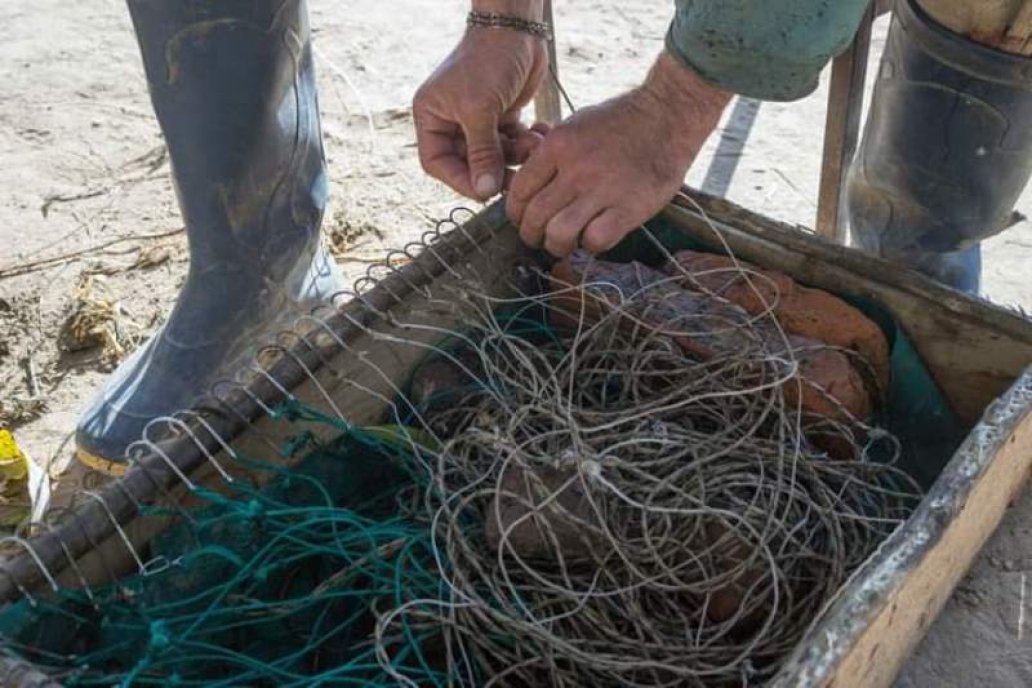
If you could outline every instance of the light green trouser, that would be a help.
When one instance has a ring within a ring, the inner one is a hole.
[[[861,19],[868,0],[676,0],[676,14],[667,37],[667,48],[707,81],[740,95],[765,100],[786,101],[804,97],[816,88],[819,73],[829,59],[847,47]]]

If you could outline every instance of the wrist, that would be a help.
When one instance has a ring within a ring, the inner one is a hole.
[[[640,90],[660,108],[670,115],[671,134],[676,137],[682,134],[692,141],[697,140],[700,128],[711,130],[717,126],[722,113],[732,96],[731,92],[710,84],[683,63],[664,50],[656,60]]]
[[[543,0],[472,0],[471,8],[474,12],[500,14],[536,22],[543,22]]]

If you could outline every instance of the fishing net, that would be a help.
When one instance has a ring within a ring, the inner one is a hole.
[[[426,296],[417,319],[370,307],[389,330],[355,319],[375,345],[352,356],[371,376],[346,380],[380,406],[378,422],[358,425],[328,395],[324,404],[290,398],[268,411],[286,439],[267,452],[233,450],[218,460],[209,482],[188,481],[183,498],[138,505],[141,514],[170,524],[134,554],[138,571],[111,584],[30,595],[0,612],[4,653],[67,685],[753,686],[770,678],[820,610],[915,505],[920,489],[904,469],[912,444],[890,431],[889,385],[874,363],[855,350],[805,339],[783,329],[774,300],[753,313],[709,292],[682,270],[660,232],[645,231],[624,249],[653,266],[614,253],[612,263],[580,255],[555,267],[530,254],[491,275],[464,272]],[[769,296],[770,280],[761,272],[733,261],[734,276]],[[838,370],[851,381],[849,391],[816,383],[827,370]],[[419,363],[390,369],[379,361],[414,357]]]

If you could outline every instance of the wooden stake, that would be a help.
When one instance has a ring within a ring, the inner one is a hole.
[[[550,72],[543,81],[535,97],[535,115],[537,120],[553,125],[562,120],[562,112],[560,96],[558,85],[558,65],[556,55],[556,30],[555,26],[552,0],[544,0],[544,21],[552,27],[552,37],[548,42],[548,55]]]
[[[827,110],[824,147],[816,223],[816,232],[820,235],[844,243],[847,237],[843,214],[845,179],[858,142],[871,30],[876,5],[872,3],[868,8],[850,47],[833,61],[832,76]]]

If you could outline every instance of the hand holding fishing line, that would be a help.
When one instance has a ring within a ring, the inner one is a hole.
[[[540,22],[540,2],[475,3],[473,8],[506,9],[520,14],[471,13],[467,35],[415,95],[414,110],[421,162],[427,172],[468,197],[484,200],[508,188],[507,212],[527,244],[564,257],[580,245],[594,252],[605,251],[659,210],[673,196],[730,98],[730,93],[708,84],[667,52],[661,54],[641,87],[576,114],[550,131],[546,124],[528,128],[519,121],[520,112],[535,94],[549,67],[543,38],[548,27]],[[524,165],[515,175],[505,167]]]
[[[607,250],[661,209],[678,190],[688,169],[718,121],[731,94],[708,84],[665,52],[660,55],[643,85],[629,92],[590,108],[583,108],[551,131],[515,176],[507,202],[507,210],[525,242],[561,257],[581,246],[595,253]]]
[[[531,101],[548,69],[548,60],[539,0],[482,0],[474,3],[468,29],[458,45],[419,89],[414,99],[413,110],[421,164],[427,172],[466,197],[486,200],[499,193],[505,184],[506,165],[521,164],[540,135],[520,123],[520,111]]]

